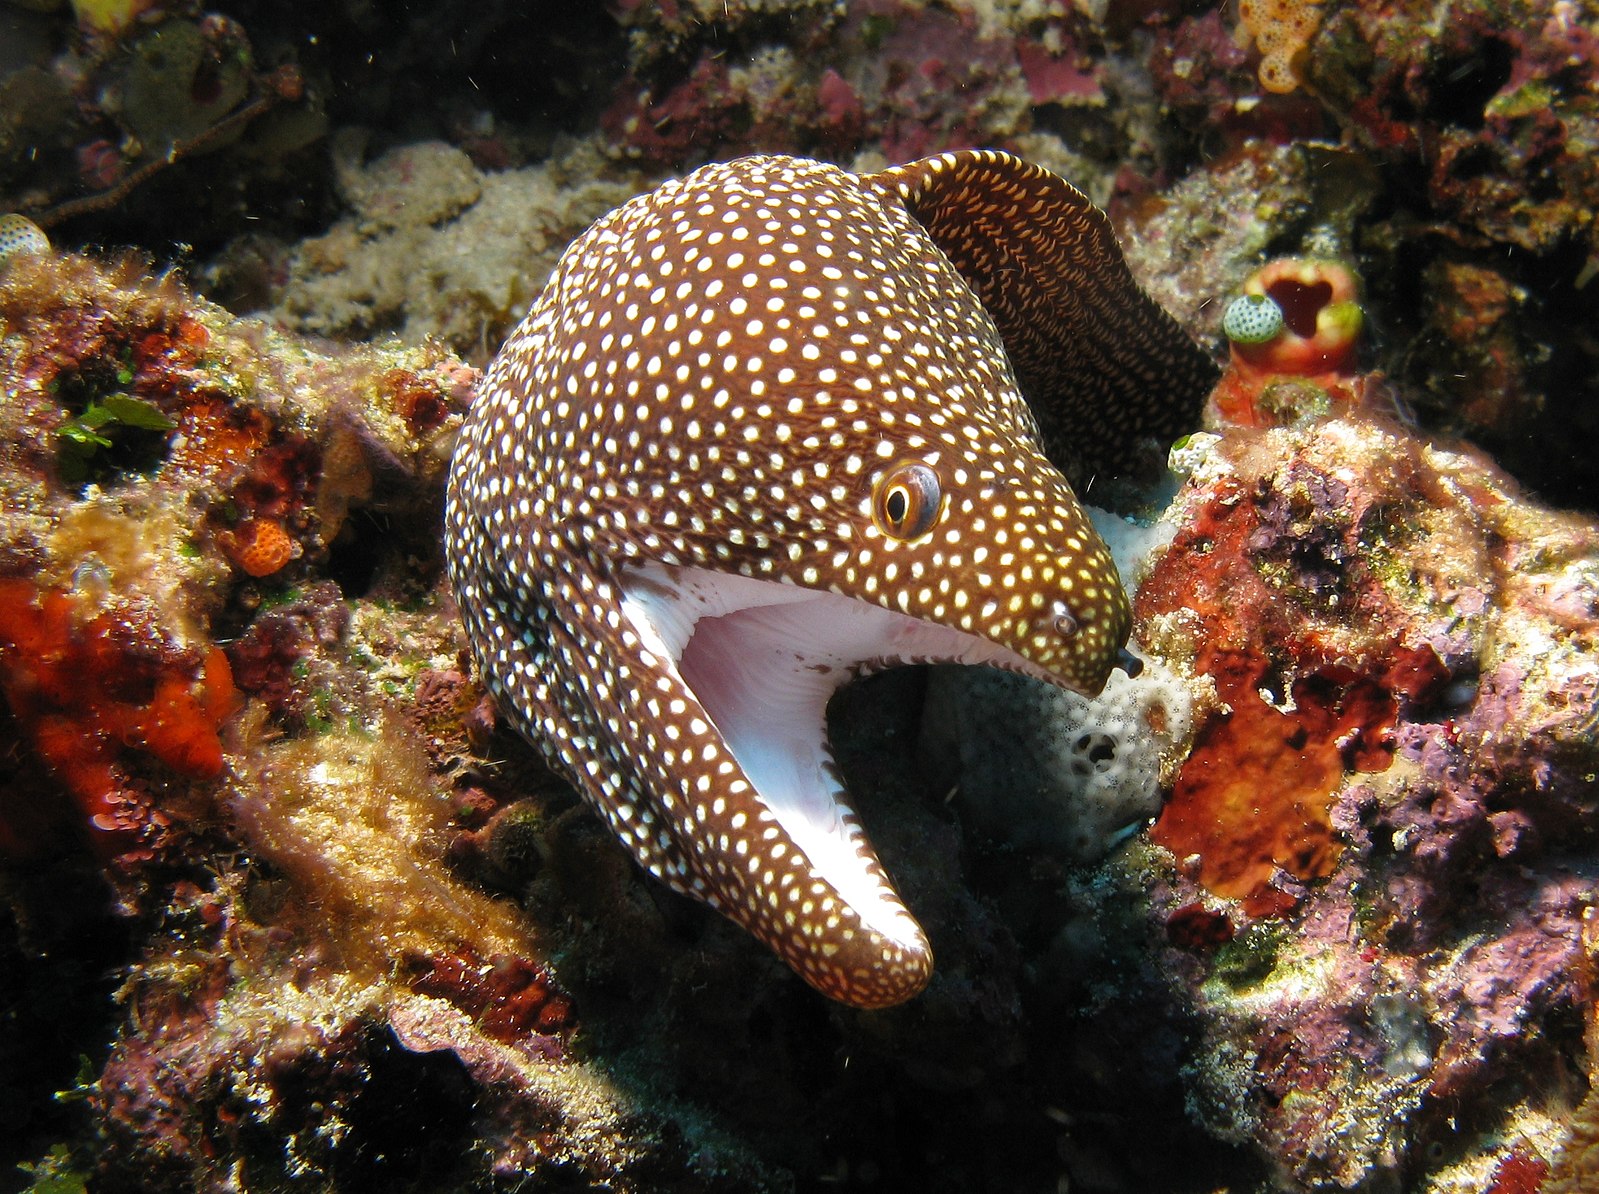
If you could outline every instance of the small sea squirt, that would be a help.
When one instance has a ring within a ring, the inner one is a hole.
[[[792,156],[753,157],[705,167],[637,198],[600,220],[566,251],[542,295],[490,365],[452,461],[446,513],[446,557],[479,669],[510,720],[558,762],[648,872],[734,919],[825,995],[862,1008],[895,1005],[922,990],[933,969],[928,940],[895,891],[840,789],[825,732],[827,699],[854,674],[904,662],[958,662],[1010,668],[1089,695],[1101,689],[1129,635],[1129,605],[1111,560],[1039,436],[1081,465],[1112,468],[1139,437],[1170,439],[1190,426],[1216,368],[1131,279],[1105,216],[1062,179],[1005,153],[972,150],[863,176]]]
[[[1374,406],[1388,398],[1382,387],[1372,387],[1356,366],[1364,317],[1357,278],[1348,267],[1336,261],[1317,258],[1284,257],[1268,261],[1247,278],[1240,293],[1224,309],[1221,327],[1229,343],[1228,367],[1206,404],[1208,425],[1256,427],[1286,425],[1335,410]]]

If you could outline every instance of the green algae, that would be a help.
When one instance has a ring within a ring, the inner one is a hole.
[[[146,472],[158,464],[166,444],[165,435],[177,425],[154,404],[119,392],[89,401],[82,412],[65,423],[57,432],[57,462],[63,482],[77,486],[122,471]]]
[[[1239,992],[1260,984],[1272,974],[1278,964],[1280,952],[1289,939],[1289,930],[1282,925],[1258,923],[1248,926],[1231,941],[1219,946],[1216,952],[1207,986]]]
[[[59,1143],[52,1146],[37,1163],[20,1163],[18,1168],[33,1180],[23,1189],[23,1194],[88,1194],[87,1175],[77,1169],[67,1145]]]

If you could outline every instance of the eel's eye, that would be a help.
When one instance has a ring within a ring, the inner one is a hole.
[[[873,496],[873,514],[878,527],[890,537],[902,540],[912,540],[926,534],[938,516],[943,500],[938,474],[929,466],[918,461],[895,465],[877,482]]]

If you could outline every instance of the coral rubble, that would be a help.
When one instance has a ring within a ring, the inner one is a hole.
[[[393,150],[369,163],[361,162],[361,138],[343,137],[335,141],[336,176],[352,213],[322,235],[303,242],[290,258],[275,303],[280,316],[303,332],[368,335],[393,328],[412,341],[435,335],[484,358],[524,313],[565,245],[595,219],[642,189],[638,176],[629,169],[604,170],[592,144],[575,146],[561,159],[522,169],[481,174],[461,149],[427,141]]]

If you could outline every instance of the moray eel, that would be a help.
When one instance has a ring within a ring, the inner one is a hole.
[[[922,990],[933,968],[928,938],[898,897],[841,790],[826,738],[825,708],[835,689],[860,672],[903,662],[958,662],[1011,668],[1090,695],[1099,692],[1129,635],[1129,605],[1109,555],[1043,444],[1075,468],[1114,468],[1140,437],[1170,438],[1191,426],[1216,367],[1132,281],[1105,215],[1059,177],[1005,153],[972,150],[863,176],[799,157],[757,156],[705,167],[633,200],[596,223],[565,252],[541,296],[490,365],[451,462],[446,514],[447,564],[480,671],[509,721],[556,760],[647,872],[738,922],[826,996],[863,1008],[895,1005]]]

